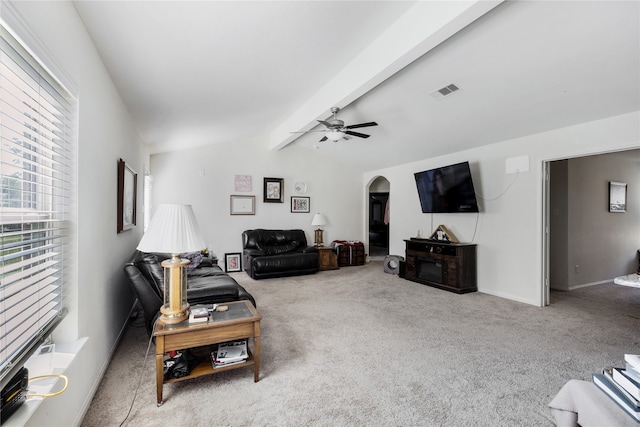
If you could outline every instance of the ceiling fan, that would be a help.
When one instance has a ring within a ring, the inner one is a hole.
[[[350,139],[347,135],[363,138],[368,138],[370,135],[352,131],[351,129],[374,126],[379,125],[375,122],[369,122],[351,125],[345,125],[343,120],[337,119],[337,114],[340,108],[336,107],[332,107],[330,111],[334,116],[326,120],[318,120],[318,122],[324,125],[326,129],[295,132],[296,133],[319,132],[326,132],[326,135],[319,141],[321,142],[329,139],[335,142],[342,139]]]

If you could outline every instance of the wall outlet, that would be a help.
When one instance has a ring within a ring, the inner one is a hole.
[[[580,267],[579,265],[575,265],[575,273],[578,274],[579,272]]]

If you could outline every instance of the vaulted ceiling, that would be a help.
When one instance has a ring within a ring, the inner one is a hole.
[[[261,142],[271,150],[286,150],[292,143],[371,171],[372,170],[584,122],[640,110],[640,3],[635,1],[419,1],[73,1],[143,139],[153,153],[221,143]],[[370,138],[318,142],[324,133],[291,133],[317,128],[317,119],[327,119],[333,106],[343,108],[337,115],[348,124],[375,121],[379,126],[359,129]],[[453,83],[460,89],[446,97],[434,96],[434,91]]]

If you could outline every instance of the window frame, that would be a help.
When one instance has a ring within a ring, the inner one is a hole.
[[[7,15],[3,12],[0,27],[0,64],[12,62],[1,70],[5,78],[17,79],[16,84],[26,85],[15,91],[16,97],[12,100],[3,88],[5,112],[0,111],[5,119],[9,105],[16,105],[13,115],[24,122],[1,123],[0,136],[0,253],[0,341],[0,351],[0,386],[4,387],[32,354],[60,323],[68,311],[66,304],[71,274],[72,227],[77,189],[76,170],[77,126],[78,101],[34,56],[17,38],[4,21]],[[3,351],[11,331],[17,331],[14,319],[15,315],[32,318],[26,331],[12,333],[20,339],[8,352]],[[22,296],[27,288],[37,289],[37,293],[31,292],[31,297],[41,303],[46,295],[48,303],[32,308],[32,300]],[[5,177],[11,171],[10,197],[5,197]],[[37,95],[26,97],[30,87]],[[21,75],[25,78],[21,82],[17,75]],[[20,194],[19,200],[11,197]]]

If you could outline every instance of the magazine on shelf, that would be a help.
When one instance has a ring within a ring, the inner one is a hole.
[[[220,362],[217,358],[217,351],[213,351],[211,354],[212,364],[214,369],[238,364],[243,363],[247,360],[245,359],[240,359],[235,361],[225,362]]]
[[[247,341],[245,340],[238,341],[233,341],[219,344],[217,351],[217,360],[221,362],[231,362],[239,360],[244,360],[248,358]]]

